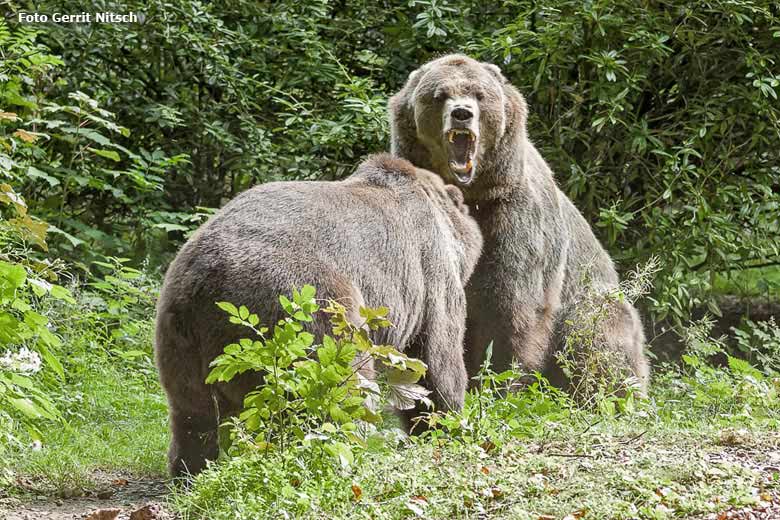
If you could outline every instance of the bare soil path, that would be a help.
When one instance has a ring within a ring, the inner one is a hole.
[[[176,518],[165,510],[165,500],[168,493],[168,485],[166,480],[113,473],[96,472],[93,476],[94,481],[98,484],[95,491],[90,491],[81,496],[59,498],[44,496],[22,499],[12,497],[0,498],[0,519],[5,520],[169,520]]]

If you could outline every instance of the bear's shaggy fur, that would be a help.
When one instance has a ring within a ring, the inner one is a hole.
[[[554,360],[556,351],[564,346],[568,328],[566,320],[576,315],[577,302],[589,291],[601,293],[615,289],[620,284],[614,265],[579,211],[556,185],[551,170],[526,135],[527,105],[522,95],[506,80],[497,66],[478,62],[464,55],[449,55],[431,61],[412,73],[404,87],[389,101],[392,154],[440,174],[447,182],[460,185],[486,240],[481,258],[467,288],[468,312],[466,340],[467,369],[472,376],[483,362],[486,346],[494,340],[493,363],[498,371],[508,368],[514,358],[525,370],[542,372],[561,387],[568,384]],[[597,333],[606,340],[600,347],[617,353],[645,389],[650,371],[643,350],[645,339],[637,309],[627,303],[617,302]]]
[[[467,380],[463,356],[463,341],[466,312],[464,286],[477,262],[483,239],[457,188],[447,185],[436,175],[386,154],[369,157],[348,179],[337,182],[275,182],[252,188],[232,200],[189,239],[168,269],[157,307],[156,357],[161,383],[168,397],[172,435],[168,467],[174,476],[201,471],[206,460],[217,457],[217,422],[241,409],[244,395],[262,381],[246,373],[227,384],[205,385],[210,363],[228,344],[247,334],[242,327],[230,324],[215,302],[226,301],[249,307],[267,326],[282,318],[277,296],[309,283],[317,288],[317,298],[338,300],[348,308],[351,321],[360,323],[359,306],[389,306],[392,326],[374,337],[377,342],[391,344],[429,364],[425,382],[438,409],[457,409],[462,406]],[[326,318],[319,319],[308,329],[318,338],[331,330]]]

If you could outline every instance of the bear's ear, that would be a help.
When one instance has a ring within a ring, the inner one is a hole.
[[[520,132],[525,134],[526,130],[527,112],[527,105],[524,98],[502,73],[499,67],[491,63],[483,62],[480,64],[492,75],[498,80],[502,88],[504,94],[505,110],[505,129],[510,132]]]
[[[389,99],[388,106],[388,111],[391,133],[391,154],[408,160],[418,167],[430,168],[430,162],[429,153],[418,140],[417,133],[417,127],[414,114],[415,92],[423,74],[424,66],[411,73],[402,89]]]
[[[501,69],[496,65],[491,63],[483,62],[480,64],[497,79],[501,85],[507,83],[507,79],[503,75]]]
[[[408,77],[404,87],[405,89],[414,90],[419,82],[420,77],[421,75],[422,67],[411,72]]]
[[[411,72],[401,90],[392,97],[389,102],[391,125],[395,119],[411,118],[414,121],[413,107],[415,90],[419,82],[423,68],[422,67]]]

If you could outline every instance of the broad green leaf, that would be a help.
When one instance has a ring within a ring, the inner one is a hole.
[[[187,231],[190,229],[187,227],[179,224],[171,223],[158,223],[153,226],[154,227],[163,229],[168,232],[175,231]]]
[[[51,296],[55,299],[65,301],[72,304],[76,304],[77,303],[71,292],[66,288],[52,283],[50,291]]]
[[[46,363],[61,379],[65,378],[65,370],[57,357],[52,354],[46,346],[46,344],[42,341],[38,341],[38,350],[41,354],[41,356]]]
[[[354,461],[354,457],[351,448],[346,444],[342,442],[335,442],[331,444],[326,444],[324,448],[329,454],[337,459],[344,468],[349,467]]]
[[[78,238],[68,233],[53,225],[49,224],[48,228],[48,232],[57,234],[61,235],[67,239],[73,247],[77,247],[81,245],[86,243],[85,241]]]
[[[33,178],[46,180],[45,181],[52,187],[58,186],[60,184],[60,180],[33,166],[29,166],[27,170],[27,176]]]
[[[4,261],[0,261],[0,276],[10,288],[15,289],[21,287],[24,283],[27,277],[26,270],[21,265],[8,263]]]
[[[316,290],[313,286],[309,285],[304,285],[302,289],[300,294],[302,300],[307,301],[315,298]]]
[[[43,416],[44,412],[41,408],[28,398],[8,398],[8,401],[19,411],[28,417],[35,419]]]
[[[217,302],[216,304],[218,307],[232,316],[237,317],[239,316],[239,312],[237,308],[232,303],[228,302]]]

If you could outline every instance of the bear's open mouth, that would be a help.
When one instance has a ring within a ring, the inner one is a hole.
[[[449,168],[458,183],[462,185],[468,185],[473,181],[475,174],[477,143],[476,135],[471,130],[458,128],[449,130],[446,134],[448,149]]]

